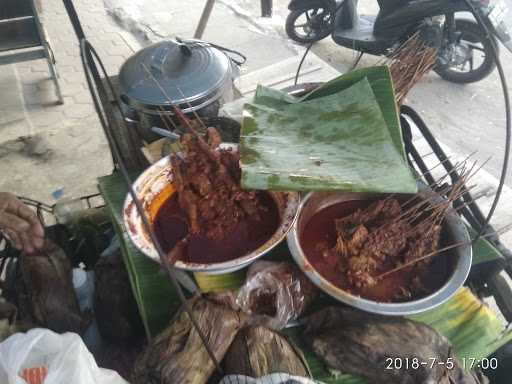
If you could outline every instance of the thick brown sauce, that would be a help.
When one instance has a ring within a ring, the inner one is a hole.
[[[264,192],[259,192],[258,197],[262,205],[267,208],[261,215],[261,220],[249,219],[240,222],[234,230],[226,235],[222,240],[211,240],[200,234],[191,236],[186,254],[185,262],[206,264],[223,262],[235,259],[249,253],[265,243],[277,230],[279,223],[279,213],[276,204],[270,195]],[[165,252],[169,252],[179,240],[183,239],[188,233],[188,225],[185,212],[181,210],[178,203],[177,194],[173,194],[162,206],[159,210],[154,221],[155,233]]]
[[[393,274],[371,287],[356,288],[348,284],[339,268],[337,258],[327,259],[322,256],[321,251],[317,248],[317,244],[327,241],[330,248],[336,244],[336,234],[334,220],[344,217],[354,212],[358,209],[364,209],[371,203],[367,201],[347,201],[330,206],[316,213],[305,226],[300,239],[301,245],[308,260],[321,275],[336,286],[353,294],[372,300],[382,302],[405,301],[392,299],[400,293],[400,287],[409,287],[412,277],[419,275],[423,284],[428,291],[411,299],[416,299],[426,296],[442,286],[447,281],[451,267],[451,260],[443,256],[434,258],[430,266],[422,271],[414,267],[408,268]],[[392,269],[392,265],[383,265],[381,269],[386,270]]]

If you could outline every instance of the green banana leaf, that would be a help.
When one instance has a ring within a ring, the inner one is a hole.
[[[122,215],[123,206],[127,193],[127,187],[121,175],[115,174],[109,176],[105,176],[98,179],[99,187],[106,204],[107,210],[110,212],[115,231],[119,237],[124,262],[128,272],[132,289],[148,338],[155,336],[168,324],[169,319],[178,309],[181,305],[177,294],[168,278],[161,270],[159,265],[138,251],[129,238],[124,226]]]
[[[396,147],[402,154],[405,160],[406,155],[398,117],[398,109],[395,99],[394,88],[388,66],[373,66],[352,71],[336,78],[324,84],[318,88],[300,98],[294,97],[280,91],[271,88],[259,87],[254,98],[254,103],[264,105],[269,107],[284,106],[291,103],[297,103],[306,100],[311,100],[322,97],[331,95],[346,89],[363,79],[367,78],[382,112],[384,118]]]
[[[257,189],[306,190],[338,190],[368,192],[390,192],[413,193],[417,191],[413,175],[405,161],[400,129],[397,118],[392,87],[388,72],[380,69],[372,73],[374,86],[360,71],[360,77],[339,78],[302,99],[296,99],[279,91],[259,87],[253,102],[245,105],[241,139],[241,152],[242,185],[246,188]],[[385,120],[373,89],[377,89],[381,103],[389,108],[387,99],[392,101],[393,108]]]
[[[310,100],[330,95],[339,91],[347,88],[364,78],[367,78],[371,86],[381,110],[395,145],[402,154],[405,160],[406,155],[398,114],[398,108],[396,102],[393,83],[391,77],[388,66],[375,66],[373,67],[363,68],[349,72],[326,83],[312,92],[304,96],[301,100]]]
[[[498,259],[502,259],[503,257],[499,250],[487,239],[481,236],[472,246],[473,250],[473,265],[485,262],[489,262]],[[476,237],[477,233],[473,228],[468,225],[467,226],[471,239],[472,238]]]

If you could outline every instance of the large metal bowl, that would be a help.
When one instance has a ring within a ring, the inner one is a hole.
[[[407,302],[393,303],[378,302],[353,295],[336,286],[326,279],[318,272],[314,268],[308,260],[301,246],[300,237],[306,225],[314,214],[325,208],[341,202],[357,200],[366,200],[375,199],[377,195],[362,193],[346,193],[336,192],[332,193],[318,192],[311,192],[303,199],[299,207],[299,214],[287,239],[289,248],[295,261],[312,282],[329,295],[344,303],[369,312],[387,315],[408,315],[422,312],[435,307],[448,300],[464,283],[470,271],[472,259],[472,248],[469,243],[455,248],[449,251],[454,259],[453,268],[450,276],[444,285],[427,297]],[[444,223],[444,230],[450,243],[461,242],[468,242],[470,238],[467,229],[459,216],[451,209],[447,213]],[[439,196],[427,191],[420,192],[431,199],[440,200]]]
[[[284,239],[295,221],[300,200],[299,194],[294,192],[274,192],[269,192],[275,202],[279,210],[280,223],[278,228],[271,238],[255,250],[236,259],[224,262],[204,264],[179,261],[175,262],[175,267],[183,270],[213,274],[219,274],[231,272],[241,269],[268,252]],[[150,222],[153,223],[158,211],[164,202],[175,192],[172,183],[172,169],[169,157],[165,157],[144,171],[134,183],[133,187],[144,208]],[[123,210],[123,218],[126,229],[134,245],[144,254],[156,262],[160,262],[157,252],[147,232],[144,228],[141,218],[130,195],[127,195]]]

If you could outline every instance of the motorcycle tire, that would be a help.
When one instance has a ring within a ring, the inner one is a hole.
[[[296,28],[295,24],[298,18],[302,15],[309,11],[320,9],[319,7],[313,7],[311,8],[305,8],[293,11],[287,16],[285,25],[285,29],[288,36],[293,40],[299,43],[306,44],[315,42],[321,40],[329,35],[332,32],[333,18],[331,14],[331,22],[323,28],[305,36],[298,34]]]
[[[473,43],[478,43],[482,44],[483,50],[485,57],[481,65],[477,68],[468,72],[459,72],[452,69],[449,65],[443,66],[437,66],[433,69],[440,77],[448,81],[461,84],[476,82],[481,80],[488,76],[496,67],[492,44],[494,43],[498,50],[498,47],[496,41],[491,41],[492,38],[487,37],[485,32],[477,22],[471,20],[461,19],[456,19],[456,32],[461,33],[461,38],[469,41]]]

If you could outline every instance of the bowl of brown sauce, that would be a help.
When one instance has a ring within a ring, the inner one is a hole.
[[[243,268],[267,253],[284,239],[291,228],[296,216],[300,200],[298,192],[256,191],[255,199],[261,208],[257,218],[250,215],[245,219],[232,226],[219,237],[196,234],[190,234],[190,224],[187,215],[179,204],[179,193],[173,184],[173,171],[170,157],[165,157],[144,171],[134,183],[133,187],[144,208],[145,212],[164,251],[170,257],[177,244],[187,236],[188,238],[186,249],[181,252],[179,258],[171,261],[176,268],[188,271],[218,274],[232,272]],[[144,226],[130,195],[128,195],[124,204],[123,215],[126,229],[134,245],[143,253],[156,262],[160,262],[157,252]],[[209,227],[213,233],[217,230],[215,223]]]
[[[311,192],[300,203],[298,216],[287,238],[289,248],[295,261],[310,280],[325,292],[341,302],[369,312],[388,315],[405,315],[423,312],[445,302],[464,284],[471,268],[472,254],[469,234],[462,220],[442,197],[429,190],[419,188],[420,192],[414,195],[325,192]],[[436,208],[447,207],[442,214],[434,215]],[[462,245],[441,251],[456,244]]]

